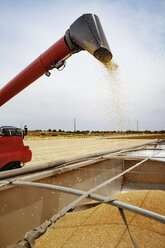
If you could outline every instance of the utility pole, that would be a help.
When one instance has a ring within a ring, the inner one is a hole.
[[[76,132],[76,119],[74,119],[74,132]]]
[[[138,120],[137,121],[137,133],[139,131],[139,127]]]

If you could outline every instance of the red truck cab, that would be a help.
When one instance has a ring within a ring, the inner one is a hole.
[[[0,171],[12,169],[17,168],[19,168],[23,166],[23,164],[30,161],[32,157],[32,153],[28,146],[24,146],[23,139],[25,134],[24,130],[22,130],[18,128],[10,126],[2,126],[4,127],[0,127]]]

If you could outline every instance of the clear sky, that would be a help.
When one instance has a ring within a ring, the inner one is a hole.
[[[165,26],[165,0],[155,0],[85,0],[81,1],[69,0],[60,1],[52,0],[0,0],[0,89],[24,68],[65,34],[70,25],[80,16],[85,13],[93,13],[99,16],[112,52],[114,61],[118,64],[119,70],[113,75],[109,75],[101,64],[87,52],[83,51],[74,55],[67,60],[66,68],[62,71],[53,70],[50,78],[43,76],[0,108],[0,125],[10,125],[21,126],[28,125],[29,129],[56,129],[73,130],[75,117],[78,130],[122,130],[137,129],[137,121],[140,130],[160,130],[165,129]]]

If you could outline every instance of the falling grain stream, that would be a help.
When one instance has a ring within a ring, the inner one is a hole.
[[[105,76],[107,83],[106,101],[105,105],[105,109],[107,117],[109,121],[109,126],[111,130],[113,124],[114,129],[121,130],[125,121],[125,111],[126,113],[125,106],[125,98],[122,92],[122,83],[120,78],[120,74],[119,67],[112,59],[110,62],[104,64],[104,68],[106,71]]]

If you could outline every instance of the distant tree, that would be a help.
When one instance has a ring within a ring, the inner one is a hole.
[[[125,133],[132,133],[132,130],[126,130]]]
[[[159,132],[160,134],[164,134],[165,132],[165,130],[160,130]]]
[[[152,132],[149,130],[145,130],[144,133],[149,134]]]
[[[45,136],[45,133],[41,133],[40,136]]]
[[[49,129],[48,128],[48,132],[51,132],[53,130]]]
[[[85,130],[80,133],[84,134],[87,134],[91,131],[87,130]]]

